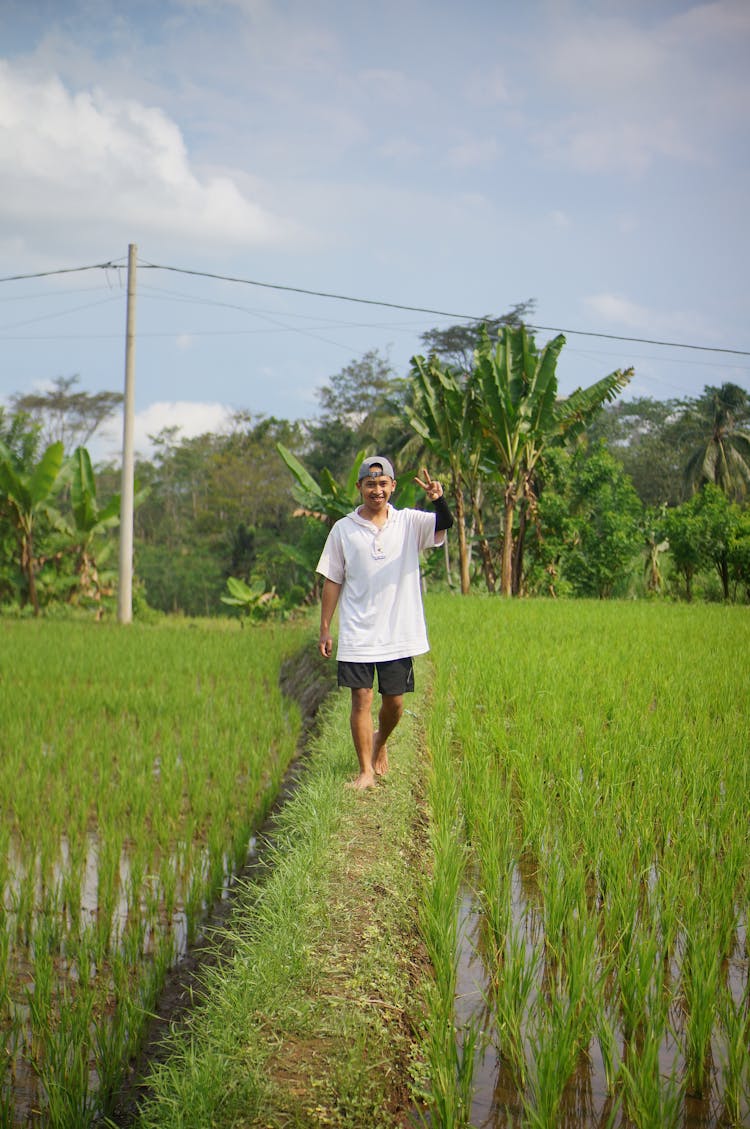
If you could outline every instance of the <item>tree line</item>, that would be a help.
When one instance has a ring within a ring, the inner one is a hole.
[[[317,598],[316,562],[329,525],[357,502],[354,472],[363,453],[388,453],[400,474],[395,504],[415,504],[411,478],[424,463],[442,477],[457,523],[444,555],[433,554],[426,564],[428,583],[448,585],[461,593],[480,590],[509,596],[656,597],[750,601],[750,395],[735,384],[707,387],[697,397],[666,400],[623,398],[633,370],[617,370],[563,398],[558,391],[556,365],[565,341],[561,334],[539,347],[525,325],[534,304],[523,302],[501,317],[423,334],[424,351],[401,376],[376,349],[349,363],[317,392],[319,411],[313,419],[292,421],[238,411],[224,432],[184,439],[174,427],[152,437],[152,455],[136,460],[134,613],[282,615]],[[119,470],[113,463],[92,467],[86,444],[122,400],[113,393],[82,393],[75,377],[57,378],[48,394],[15,397],[0,412],[0,608],[52,613],[71,607],[101,615],[114,608]]]

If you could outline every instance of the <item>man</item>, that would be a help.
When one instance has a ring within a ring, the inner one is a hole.
[[[444,531],[452,526],[453,518],[444,499],[442,486],[423,469],[423,478],[415,478],[433,504],[435,513],[411,509],[397,510],[389,503],[397,486],[391,462],[379,454],[363,460],[357,481],[362,505],[335,524],[328,537],[316,570],[325,577],[322,594],[319,651],[325,659],[332,655],[331,624],[335,610],[339,607],[338,684],[351,689],[351,732],[359,764],[359,774],[351,786],[360,791],[373,786],[376,777],[388,771],[387,741],[403,714],[403,695],[414,690],[412,657],[429,650],[422,602],[419,565],[419,552],[444,543]],[[372,708],[374,675],[377,670],[381,702],[377,731],[373,731]]]

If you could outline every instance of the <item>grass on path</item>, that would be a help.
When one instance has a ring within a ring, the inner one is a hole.
[[[425,700],[422,693],[414,694],[391,746],[391,772],[376,788],[362,795],[343,788],[357,768],[348,729],[348,695],[342,691],[329,698],[300,786],[281,812],[268,858],[267,876],[242,891],[229,932],[233,957],[206,973],[205,998],[182,1031],[173,1034],[171,1053],[149,1078],[150,1099],[141,1109],[140,1129],[309,1126],[384,1127],[414,1125],[413,1084],[422,1074],[418,1048],[424,1005],[425,953],[419,938],[415,876],[425,872],[427,855],[419,723]]]

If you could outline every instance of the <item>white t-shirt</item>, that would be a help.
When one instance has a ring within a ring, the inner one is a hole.
[[[435,513],[410,509],[396,510],[389,503],[386,523],[381,529],[355,511],[336,522],[328,537],[316,570],[342,587],[339,598],[339,627],[337,660],[360,662],[383,661],[422,654],[429,649],[421,595],[419,563],[419,552],[443,543],[444,533],[435,531]]]

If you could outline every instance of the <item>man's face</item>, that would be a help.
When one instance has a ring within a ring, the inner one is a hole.
[[[384,474],[376,465],[370,474],[357,483],[365,506],[368,510],[377,511],[385,507],[388,503],[396,485],[395,480]]]

